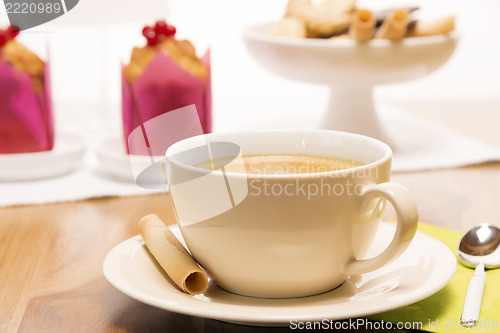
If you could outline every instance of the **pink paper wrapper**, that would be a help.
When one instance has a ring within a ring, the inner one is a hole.
[[[162,52],[158,52],[141,76],[140,75],[131,85],[126,79],[122,70],[122,111],[125,140],[128,153],[132,150],[129,146],[128,137],[135,128],[156,117],[171,111],[190,105],[195,105],[203,132],[207,133],[211,132],[212,125],[211,108],[211,79],[210,70],[205,82],[187,72],[173,60],[166,56]],[[208,51],[202,60],[210,69],[210,52]],[[138,153],[134,149],[134,154]]]
[[[1,60],[0,62],[0,154],[8,154],[36,152],[52,150],[54,141],[54,133],[50,85],[50,73],[48,61],[45,65],[44,72],[44,91],[35,94],[30,75]]]

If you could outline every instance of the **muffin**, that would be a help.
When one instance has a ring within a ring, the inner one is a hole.
[[[5,154],[35,152],[52,150],[54,138],[48,69],[48,65],[38,56],[16,40],[19,31],[16,27],[0,30],[0,153]]]
[[[146,69],[158,52],[162,53],[173,60],[183,69],[190,74],[196,77],[201,81],[205,82],[209,72],[209,68],[196,54],[194,46],[187,40],[178,40],[173,36],[166,37],[162,35],[156,44],[151,45],[147,44],[142,47],[134,47],[131,56],[130,62],[124,69],[127,80],[130,83],[134,82]]]
[[[142,32],[148,42],[143,46],[134,48],[131,54],[130,63],[123,67],[122,76],[122,107],[125,139],[129,154],[130,150],[127,139],[132,131],[149,120],[171,111],[195,104],[203,134],[211,131],[211,86],[209,56],[208,52],[203,58],[197,56],[194,46],[187,40],[176,39],[176,28],[163,21],[159,21],[153,26],[145,26]]]

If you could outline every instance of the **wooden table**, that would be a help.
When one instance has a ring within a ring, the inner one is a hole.
[[[277,329],[240,326],[212,320],[182,315],[150,307],[121,294],[108,284],[101,273],[101,265],[105,256],[111,248],[137,233],[137,223],[142,216],[156,212],[161,218],[173,221],[173,214],[167,194],[149,196],[87,200],[80,202],[6,208],[0,209],[0,332],[173,332],[273,332]],[[484,221],[500,226],[500,162],[455,169],[394,174],[393,180],[407,186],[417,199],[421,221],[463,231]],[[499,115],[499,103],[483,102],[479,107],[476,102],[456,103],[453,107],[435,104],[414,104],[415,110],[427,110],[427,118],[500,146]],[[474,127],[470,121],[470,108],[474,108]],[[277,331],[290,331],[285,328]]]
[[[143,215],[153,212],[172,222],[173,214],[167,194],[149,196],[87,200],[80,202],[6,208],[0,210],[0,332],[157,332],[252,332],[256,331],[271,332],[277,329],[240,326],[212,320],[177,314],[145,305],[121,294],[108,284],[100,271],[104,257],[112,247],[137,233],[137,222]],[[500,226],[500,163],[456,169],[396,174],[392,180],[402,183],[412,191],[418,203],[422,221],[463,231],[483,221],[488,221]]]

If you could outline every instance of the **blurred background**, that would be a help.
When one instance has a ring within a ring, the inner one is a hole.
[[[307,116],[311,121],[322,116],[327,94],[327,87],[288,81],[271,74],[254,62],[247,53],[241,37],[241,30],[250,24],[278,20],[284,13],[287,0],[263,0],[241,1],[219,0],[145,0],[141,1],[121,0],[80,0],[80,4],[67,14],[47,24],[33,28],[21,34],[20,40],[43,57],[51,59],[52,80],[57,127],[80,129],[84,131],[120,131],[120,78],[121,64],[128,63],[132,47],[145,44],[141,31],[142,26],[162,17],[177,27],[178,36],[192,40],[201,56],[209,46],[212,52],[214,130],[228,130],[246,127],[269,127],[288,119]],[[422,8],[420,16],[427,18],[455,13],[460,43],[452,59],[437,72],[422,79],[402,84],[378,87],[375,93],[378,102],[404,106],[413,113],[439,112],[439,108],[426,109],[427,102],[446,102],[446,108],[469,107],[472,116],[480,116],[488,112],[497,112],[476,104],[500,99],[500,42],[500,19],[500,2],[496,0],[389,1],[359,0],[358,7],[369,7],[418,5]],[[3,10],[0,25],[5,26],[8,21]],[[453,121],[447,113],[442,122]]]

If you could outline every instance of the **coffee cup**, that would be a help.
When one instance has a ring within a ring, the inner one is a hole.
[[[166,152],[168,181],[173,205],[177,221],[189,251],[219,287],[231,292],[252,297],[279,298],[300,297],[322,293],[338,287],[351,275],[373,271],[399,256],[409,245],[417,230],[418,214],[414,199],[406,188],[390,181],[392,154],[390,147],[375,139],[351,133],[322,130],[303,130],[250,131],[233,133],[214,133],[188,138],[173,144]],[[383,252],[372,258],[365,258],[366,251],[373,241],[384,211],[386,201],[393,206],[397,216],[397,226],[393,239]],[[352,161],[352,165],[332,170],[305,170],[289,172],[285,156],[292,159],[322,158]],[[279,167],[281,158],[284,172],[262,173],[252,171],[247,161],[248,156],[258,159],[271,155],[277,156]]]

